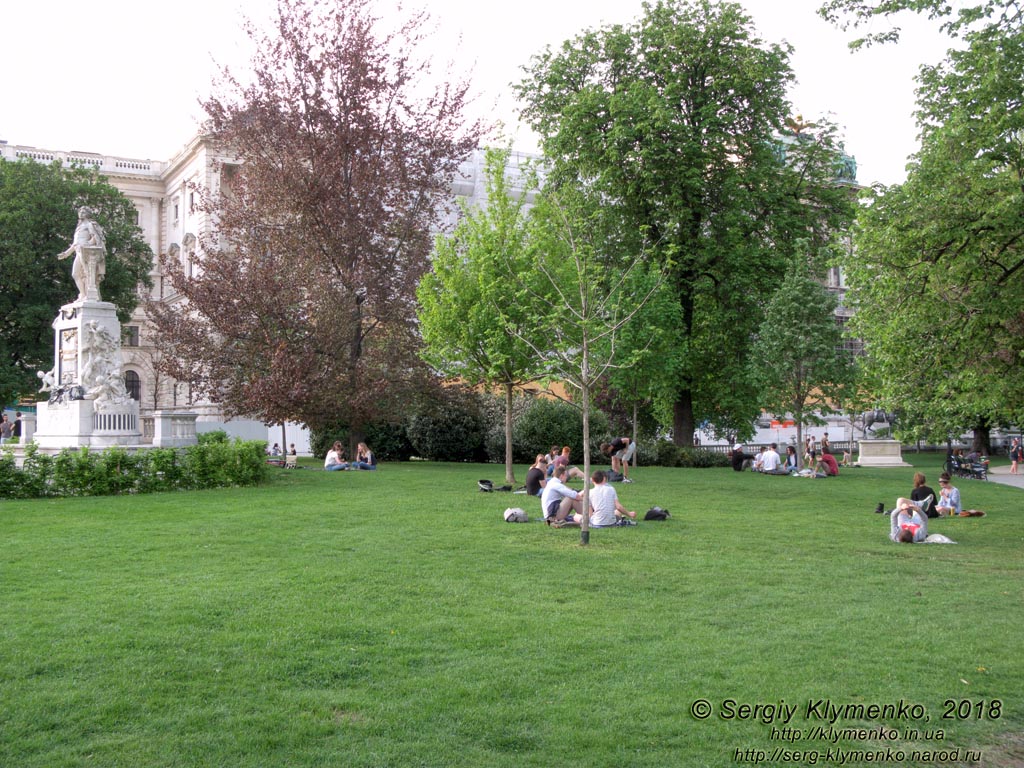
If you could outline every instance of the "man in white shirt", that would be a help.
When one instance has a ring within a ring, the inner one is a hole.
[[[546,523],[555,527],[562,527],[568,525],[579,525],[579,519],[582,515],[582,494],[570,488],[564,484],[568,469],[565,465],[558,465],[544,487],[541,496],[542,515]]]
[[[770,474],[789,474],[782,467],[782,460],[777,451],[777,443],[772,443],[769,448],[761,454],[761,471]]]
[[[592,475],[593,486],[588,494],[591,507],[590,527],[610,527],[618,525],[632,525],[637,512],[627,510],[619,503],[616,490],[612,485],[606,482],[606,474],[601,470],[596,470]]]

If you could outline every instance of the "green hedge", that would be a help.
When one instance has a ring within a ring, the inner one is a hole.
[[[652,463],[657,466],[670,467],[702,468],[719,467],[731,467],[731,460],[729,454],[697,448],[680,447],[669,441],[660,440],[655,444],[654,457]]]
[[[256,485],[265,479],[267,468],[263,441],[228,441],[212,440],[182,449],[158,448],[130,451],[116,446],[96,452],[85,447],[75,450],[66,448],[54,457],[40,453],[35,443],[26,444],[23,466],[19,470],[10,447],[0,452],[0,498],[26,498],[111,495],[232,486]]]

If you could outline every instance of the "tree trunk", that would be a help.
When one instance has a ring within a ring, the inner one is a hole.
[[[631,441],[635,447],[632,462],[634,469],[638,459],[638,445],[637,441],[638,437],[638,420],[639,402],[635,399],[633,403],[632,429]]]
[[[583,450],[584,464],[583,469],[584,475],[583,506],[581,525],[580,544],[586,547],[589,543],[589,536],[590,506],[589,502],[590,454],[590,386],[585,372],[581,392],[583,423]],[[586,360],[584,356],[584,367],[586,367]]]
[[[673,441],[675,445],[685,447],[693,447],[693,436],[695,427],[693,414],[692,393],[688,390],[680,393],[673,407]]]
[[[286,456],[288,453],[287,440],[286,423],[282,421],[281,426],[282,431],[281,454],[282,456]]]
[[[515,485],[513,462],[512,414],[513,406],[513,384],[509,381],[505,385],[505,444],[506,484]]]
[[[991,455],[990,426],[986,421],[983,422],[976,426],[973,431],[972,450],[986,456]]]

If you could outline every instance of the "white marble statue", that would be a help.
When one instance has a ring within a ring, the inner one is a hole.
[[[78,300],[83,301],[87,299],[100,301],[99,286],[105,274],[105,259],[106,251],[105,236],[102,228],[94,219],[93,210],[86,206],[81,206],[78,211],[79,221],[70,247],[58,255],[58,259],[64,259],[74,254],[75,258],[72,267],[72,275],[79,292]]]
[[[130,398],[120,374],[121,364],[120,345],[117,339],[105,328],[95,321],[88,321],[84,324],[81,354],[82,364],[80,383],[85,391],[85,396],[96,401],[97,406],[108,405],[119,405],[127,402]]]
[[[40,392],[51,392],[56,385],[53,368],[49,371],[38,371],[36,375],[40,379],[41,387]]]

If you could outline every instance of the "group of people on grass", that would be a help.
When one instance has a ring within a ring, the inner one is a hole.
[[[761,448],[754,454],[745,453],[743,444],[737,442],[730,455],[732,467],[736,471],[750,470],[772,475],[805,474],[809,476],[834,476],[839,474],[839,464],[832,452],[827,431],[821,440],[820,449],[814,436],[808,436],[805,441],[802,463],[795,445],[787,446],[785,460],[779,455],[777,442]],[[849,464],[849,454],[844,451],[843,465]]]
[[[629,467],[635,453],[636,444],[633,440],[627,437],[614,438],[611,442],[601,444],[600,449],[603,455],[611,461],[611,479],[620,479],[627,484],[633,482],[629,477]],[[567,475],[569,479],[585,479],[585,474],[577,467],[571,465],[571,446],[563,446],[560,450],[557,445],[553,445],[548,454],[537,457],[545,459],[546,470],[546,477],[552,477],[556,467],[564,465],[567,469]],[[528,490],[533,495],[540,495]]]
[[[267,455],[273,457],[278,457],[283,456],[280,444],[274,442],[273,446],[266,451]],[[289,447],[287,455],[297,456],[296,446],[293,442]]]
[[[580,524],[583,516],[583,493],[565,485],[568,479],[587,480],[580,468],[570,465],[571,448],[553,446],[548,454],[538,454],[526,475],[526,491],[528,495],[540,497],[543,519],[550,525],[557,527]],[[623,507],[618,499],[617,493],[609,481],[609,475],[603,470],[596,470],[591,474],[588,498],[590,506],[590,526],[599,528],[635,524],[636,513]],[[621,474],[623,482],[632,482],[628,477],[630,464],[635,452],[635,442],[628,438],[622,437],[601,445],[601,451],[611,462],[613,472]]]
[[[951,543],[948,538],[939,534],[928,535],[928,518],[953,517],[984,516],[984,512],[977,510],[963,510],[959,489],[952,485],[950,475],[944,471],[939,478],[940,491],[938,497],[926,483],[926,476],[918,471],[914,476],[913,489],[909,498],[897,498],[896,507],[890,513],[890,540],[900,543]],[[880,504],[877,512],[885,512],[884,508]]]
[[[364,442],[359,442],[357,446],[356,459],[351,462],[346,461],[344,449],[340,441],[335,441],[325,458],[324,469],[328,471],[357,470],[377,470],[377,458]]]

